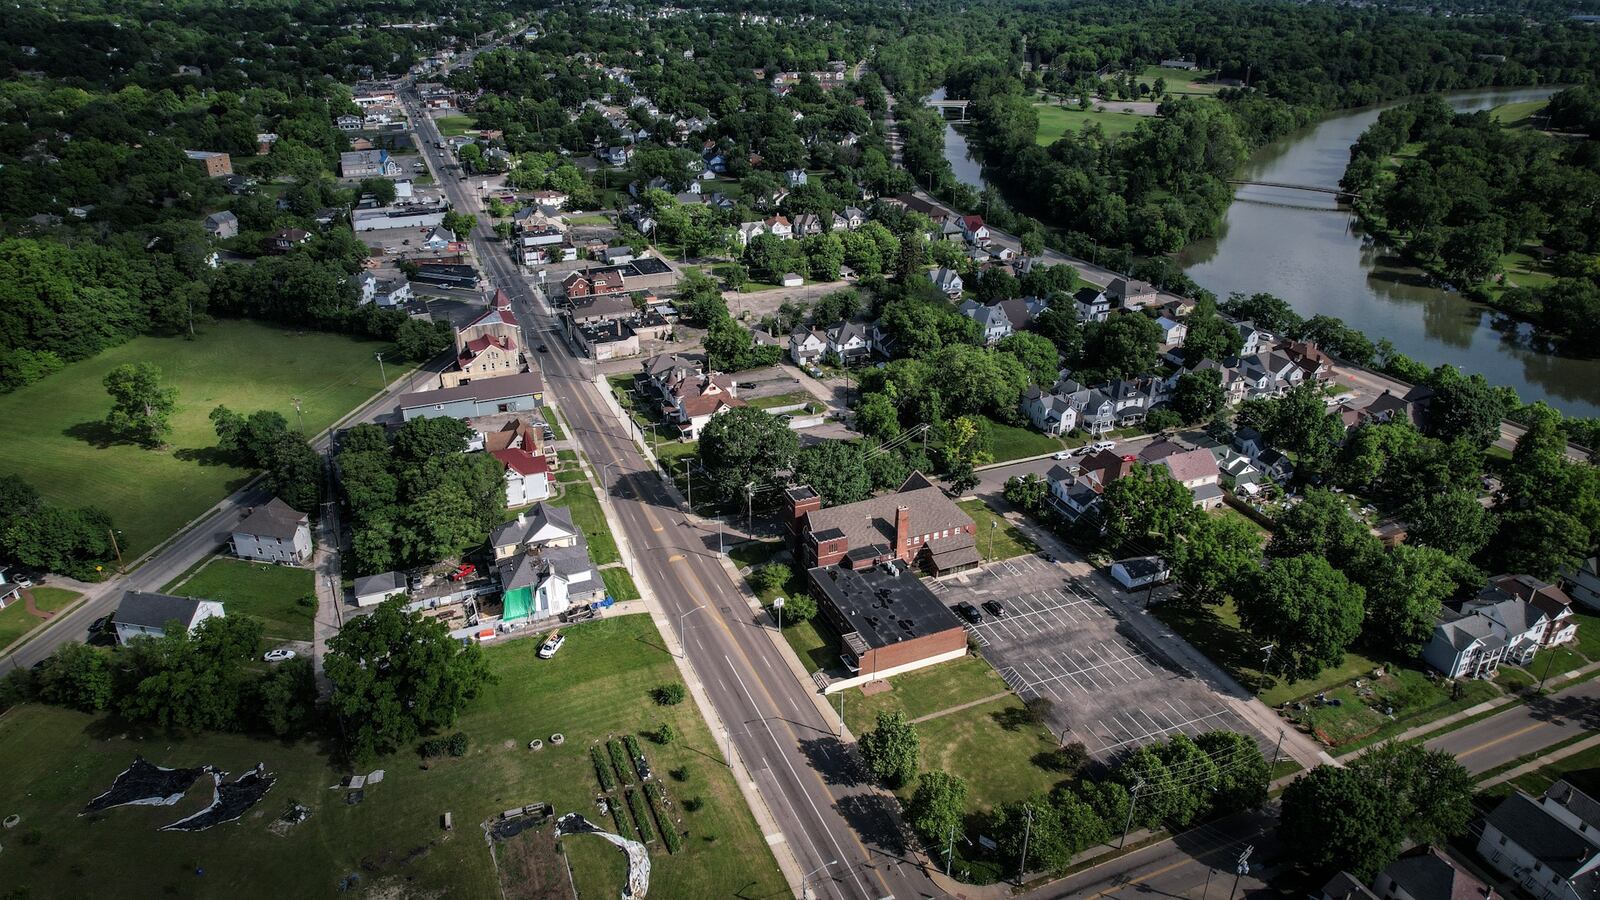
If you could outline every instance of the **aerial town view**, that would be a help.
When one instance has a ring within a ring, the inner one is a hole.
[[[119,0],[16,0],[0,25],[0,785],[0,900],[56,898],[579,898],[1600,900],[1600,34],[1600,0],[704,0]]]

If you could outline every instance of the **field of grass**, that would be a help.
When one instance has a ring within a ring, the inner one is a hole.
[[[995,463],[1053,453],[1065,448],[1066,444],[1060,439],[1028,428],[1004,424],[991,419],[987,423],[990,436],[990,449]]]
[[[564,484],[562,496],[549,502],[554,506],[569,508],[572,514],[573,521],[584,533],[591,559],[597,566],[621,560],[615,540],[593,488],[587,481],[578,481]]]
[[[831,627],[819,616],[811,620],[799,622],[784,622],[783,636],[808,673],[830,668],[837,669],[843,667],[840,658],[843,643]]]
[[[1149,66],[1136,79],[1138,83],[1152,85],[1158,77],[1163,79],[1166,94],[1173,95],[1212,96],[1223,88],[1219,85],[1204,82],[1203,80],[1214,76],[1215,72],[1208,70],[1189,70]]]
[[[1521,128],[1530,129],[1542,126],[1543,122],[1542,116],[1536,120],[1536,115],[1542,112],[1549,101],[1542,99],[1503,104],[1490,109],[1490,115],[1504,127],[1516,129]]]
[[[971,516],[976,526],[975,536],[980,554],[985,560],[996,559],[1006,559],[1038,552],[1038,546],[1015,526],[1003,518],[980,499],[972,499],[957,502],[960,507]],[[1000,524],[995,528],[996,519]]]
[[[1600,747],[1590,747],[1511,780],[1505,788],[1505,793],[1510,793],[1510,787],[1519,788],[1536,797],[1540,796],[1556,781],[1566,777],[1582,790],[1593,795],[1600,792]]]
[[[299,331],[250,321],[224,320],[205,326],[197,340],[144,336],[72,365],[39,382],[0,397],[0,415],[12,427],[7,451],[0,459],[0,473],[23,476],[49,501],[66,505],[96,505],[109,511],[120,530],[123,555],[130,561],[163,540],[250,478],[251,474],[217,457],[215,435],[207,414],[220,403],[245,414],[263,408],[284,414],[292,427],[298,424],[293,398],[300,398],[305,429],[314,434],[357,406],[383,387],[373,354],[390,346],[335,334]],[[169,446],[156,451],[111,441],[102,423],[110,405],[101,381],[118,364],[152,361],[162,369],[164,383],[178,390]],[[407,375],[407,367],[391,364],[386,371],[391,379]]]
[[[1498,287],[1535,287],[1547,284],[1555,280],[1555,276],[1544,262],[1525,252],[1518,250],[1500,256],[1500,264],[1505,273],[1505,281]]]
[[[871,727],[880,711],[901,710],[908,718],[915,719],[1008,691],[1005,682],[987,661],[978,654],[969,656],[887,679],[891,689],[867,696],[858,688],[847,691],[846,720],[857,733]]]
[[[1116,111],[1114,102],[1108,111],[1089,110],[1085,111],[1053,104],[1035,103],[1039,118],[1039,127],[1035,142],[1041,146],[1049,146],[1067,133],[1080,131],[1090,123],[1098,123],[1108,138],[1116,138],[1133,131],[1144,117]]]
[[[269,638],[308,641],[312,639],[316,605],[314,572],[309,569],[252,562],[216,556],[191,574],[187,574],[162,588],[165,593],[221,601],[228,615],[249,615],[262,621],[264,635]]]
[[[27,611],[25,598],[20,597],[10,605],[0,612],[0,647],[6,647],[46,621]],[[46,612],[53,612],[62,609],[80,597],[79,593],[65,589],[48,587],[36,587],[31,590],[37,608]]]
[[[631,575],[625,568],[614,568],[601,570],[601,575],[606,587],[607,593],[618,602],[639,599],[641,595]]]
[[[611,217],[598,214],[590,214],[592,215],[574,216],[568,217],[567,221],[569,225],[576,226],[606,226],[611,224]]]
[[[475,130],[476,126],[475,118],[470,115],[460,114],[438,117],[435,121],[442,137],[451,137],[463,135],[470,131]]]
[[[360,891],[373,896],[497,896],[496,875],[478,824],[508,808],[538,801],[596,818],[593,800],[598,788],[588,752],[593,742],[671,724],[681,737],[668,747],[640,741],[659,777],[681,768],[685,778],[665,781],[675,800],[701,799],[695,811],[687,811],[684,850],[668,856],[658,842],[651,846],[651,897],[776,896],[787,891],[777,866],[694,703],[657,707],[648,693],[654,686],[682,679],[648,616],[636,615],[565,628],[569,644],[554,660],[536,660],[538,638],[519,639],[486,651],[497,676],[456,725],[472,742],[466,757],[421,765],[412,747],[371,764],[388,775],[357,805],[346,805],[343,792],[327,790],[350,770],[332,764],[316,742],[287,743],[237,735],[143,735],[103,719],[52,707],[21,705],[0,718],[0,792],[22,821],[23,840],[7,840],[9,890],[34,896],[89,896],[126,881],[130,864],[138,864],[142,895],[179,897],[332,895],[349,873],[359,873]],[[216,765],[238,776],[260,762],[279,779],[270,794],[238,822],[199,833],[159,832],[159,828],[209,803],[211,792],[197,786],[174,807],[129,806],[79,818],[82,805],[105,789],[138,753],[162,766]],[[592,837],[563,838],[581,897],[615,897],[621,893],[620,853]],[[267,829],[293,800],[311,808],[310,818],[278,835]],[[441,831],[440,816],[453,812],[455,831]],[[533,737],[547,742],[536,754],[526,748]],[[561,747],[547,741],[557,731],[567,738]]]

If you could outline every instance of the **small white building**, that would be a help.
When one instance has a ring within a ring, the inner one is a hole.
[[[1125,559],[1114,562],[1110,568],[1111,576],[1129,590],[1165,582],[1170,574],[1169,566],[1158,556],[1152,555]]]
[[[401,572],[391,571],[355,579],[354,586],[354,594],[357,605],[361,607],[374,606],[395,595],[403,595],[408,593],[407,578]]]
[[[233,529],[230,549],[238,558],[278,563],[299,564],[308,560],[312,553],[308,515],[295,510],[276,497],[268,503],[254,509]]]
[[[506,466],[505,478],[508,508],[515,508],[546,499],[550,496],[549,465],[544,453],[518,447],[491,451],[491,455]]]
[[[127,591],[112,618],[118,644],[125,644],[135,637],[165,637],[167,625],[176,622],[190,633],[206,618],[225,616],[223,604],[216,601],[146,592]]]

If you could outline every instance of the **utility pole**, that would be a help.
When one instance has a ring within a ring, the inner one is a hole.
[[[380,366],[380,375],[384,387],[387,387],[387,381],[382,352],[378,352],[374,354]]]
[[[776,611],[778,633],[781,635],[782,631],[782,611],[786,599],[780,596],[774,599],[773,606]]]
[[[1280,728],[1278,734],[1278,739],[1275,748],[1274,754],[1269,771],[1269,781],[1271,771],[1277,764],[1280,758],[1281,748],[1285,735],[1284,729]]]
[[[304,423],[302,405],[302,399],[297,396],[292,398],[292,403],[296,412],[300,431],[304,434]]]
[[[118,562],[118,574],[125,574],[125,569],[123,559],[117,539],[115,529],[108,528],[108,535],[110,536]]]
[[[747,498],[747,537],[752,533],[752,515],[753,493],[754,483],[750,482],[745,486],[745,490]]]
[[[1118,844],[1118,850],[1124,846],[1127,834],[1130,829],[1133,816],[1138,796],[1144,785],[1142,778],[1137,778],[1130,792],[1130,803],[1128,813],[1126,818],[1124,830]]]
[[[690,461],[687,457],[684,459],[688,491],[687,496],[688,504],[691,510],[693,509],[692,496],[692,468]]]
[[[1025,804],[1026,820],[1024,842],[1022,848],[1021,859],[1017,879],[1019,883],[1023,880],[1026,870],[1026,861],[1029,839],[1031,835],[1031,824],[1033,816],[1033,811],[1030,804]]]
[[[1250,869],[1248,860],[1253,850],[1253,845],[1248,845],[1245,849],[1239,856],[1235,872],[1235,879],[1229,893],[1229,900],[1233,900],[1235,895],[1240,878],[1245,874],[1249,873]]]
[[[946,853],[947,861],[946,870],[945,874],[948,879],[951,875],[953,860],[953,845],[955,833],[955,823],[952,823],[949,830],[949,835]]]
[[[838,694],[839,700],[838,716],[839,718],[839,735],[842,739],[844,732],[844,723],[843,716],[845,692],[841,690]]]
[[[1537,693],[1542,693],[1552,665],[1555,657],[1553,653],[1547,653],[1547,661],[1537,689]]]
[[[989,546],[988,550],[987,561],[993,561],[994,557],[993,545],[995,532],[998,522],[996,518],[991,517],[991,525],[989,537]]]

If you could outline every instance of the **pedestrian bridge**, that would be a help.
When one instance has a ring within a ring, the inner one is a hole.
[[[965,121],[967,108],[971,101],[963,99],[934,100],[930,99],[923,102],[926,107],[938,109],[942,111],[953,110],[959,111],[961,121]]]
[[[1296,190],[1327,194],[1342,197],[1359,197],[1359,193],[1345,190],[1341,188],[1299,183],[1279,182],[1229,179],[1228,183],[1241,186],[1254,186]]]

